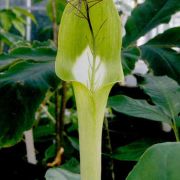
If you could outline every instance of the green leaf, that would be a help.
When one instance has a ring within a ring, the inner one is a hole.
[[[179,129],[180,125],[180,116],[176,116],[178,117],[175,117],[176,125]]]
[[[47,171],[45,176],[46,180],[80,180],[80,175],[78,174],[73,173],[66,170],[65,170],[58,168],[54,168],[50,169]]]
[[[70,160],[65,163],[66,164],[61,165],[61,168],[69,171],[74,173],[79,174],[80,172],[80,165],[79,160],[78,162],[75,158],[71,158]]]
[[[45,152],[45,156],[43,160],[43,161],[47,163],[47,161],[51,158],[55,157],[56,155],[56,144],[53,144],[51,145],[47,148]]]
[[[33,4],[40,3],[44,0],[32,0],[32,2]]]
[[[147,139],[143,139],[136,141],[124,146],[118,147],[120,148],[114,149],[116,150],[112,153],[111,158],[124,161],[138,161],[140,157],[145,151],[148,148],[152,145],[153,145],[155,141]]]
[[[153,48],[150,46],[146,45],[142,47],[141,46],[142,53],[142,57],[146,60],[153,71],[154,74],[157,75],[167,75],[172,78],[180,82],[179,75],[180,77],[180,63],[179,58],[180,60],[180,54],[175,51],[170,49]]]
[[[122,54],[122,60],[123,70],[125,75],[130,74],[131,74],[135,67],[135,64],[140,57],[140,49],[139,49],[136,47],[131,47],[127,49],[123,49]]]
[[[180,35],[179,37],[180,31],[180,27],[173,27],[175,28],[171,28],[160,34],[159,34],[155,37],[147,42],[145,45],[151,46],[153,48],[165,48],[180,47]]]
[[[49,136],[55,135],[55,125],[51,123],[52,124],[48,123],[50,124],[43,125],[39,125],[35,128],[33,129],[33,133],[34,139],[35,141],[39,141],[43,140]]]
[[[15,35],[11,33],[5,32],[0,32],[0,40],[1,40],[6,43],[6,44],[10,46],[18,42],[18,41],[22,41],[23,39],[21,36]]]
[[[25,27],[23,23],[19,20],[18,19],[14,19],[13,18],[12,23],[14,26],[19,32],[22,36],[25,36]]]
[[[33,14],[28,11],[25,9],[18,7],[14,7],[12,8],[13,12],[20,14],[18,15],[23,15],[30,18],[36,25],[37,23],[37,22]]]
[[[179,36],[180,32],[180,28],[178,26],[177,28],[173,28],[168,30],[152,39],[145,44],[140,47],[142,52],[142,59],[146,60],[153,71],[155,75],[167,75],[172,78],[180,82],[179,75],[180,77],[180,55],[177,51],[170,49],[173,47],[180,47],[180,40]]]
[[[53,49],[54,55],[50,60],[49,50],[46,51],[46,48],[42,51],[42,48],[36,49],[26,48],[25,52],[23,48],[17,48],[12,51],[7,57],[4,55],[1,57],[0,55],[0,62],[2,62],[3,66],[8,66],[4,71],[0,73],[0,112],[1,116],[0,121],[0,125],[1,129],[0,134],[0,147],[5,147],[13,145],[22,138],[22,135],[24,131],[32,127],[34,120],[35,113],[40,104],[43,100],[47,91],[51,88],[55,88],[57,86],[58,82],[54,72],[54,61],[55,53]],[[26,52],[34,52],[34,54],[27,54],[26,56]],[[24,54],[21,57],[20,53]],[[42,55],[40,52],[43,52]]]
[[[143,118],[151,120],[165,122],[171,124],[171,120],[167,115],[163,113],[159,107],[152,105],[148,104],[147,101],[143,100],[136,100],[126,96],[120,95],[116,96],[114,96],[109,98],[108,105],[109,106],[113,108],[113,109],[117,111],[125,114],[131,116],[136,117]]]
[[[27,59],[31,59],[35,61],[52,61],[52,59],[54,59],[56,54],[56,50],[54,48],[46,46],[48,45],[46,44],[44,44],[41,46],[37,44],[39,43],[35,42],[32,46],[28,47],[27,45],[27,47],[15,48],[10,50],[9,54],[16,58]]]
[[[75,149],[79,151],[79,142],[78,138],[73,137],[69,136],[67,136],[67,137],[71,144]]]
[[[127,180],[179,180],[180,174],[179,168],[180,166],[180,143],[173,143],[168,142],[168,143],[157,144],[149,148],[142,156],[137,164],[130,173],[126,179]]]
[[[0,54],[0,72],[2,72],[6,70],[12,65],[15,63],[22,61],[22,60],[18,58],[16,59],[12,56],[8,54]]]
[[[148,32],[155,27],[163,23],[168,23],[172,15],[176,12],[180,10],[180,5],[179,0],[147,0],[142,4],[138,5],[132,12],[132,14],[129,18],[125,26],[126,32],[126,34],[123,40],[123,47],[126,47],[130,45],[130,44],[134,44],[136,40],[137,40]]]
[[[0,10],[0,22],[2,26],[5,31],[9,31],[12,25],[12,20],[15,19],[15,15],[11,10],[7,10],[3,9],[4,10]]]
[[[55,51],[56,51],[56,47],[54,43],[55,42],[51,40],[45,41],[44,42],[35,40],[36,41],[33,41],[32,47],[35,48],[45,47],[44,48],[46,47],[46,49],[51,49]]]
[[[177,83],[177,82],[171,79],[166,76],[160,77],[150,76],[146,76],[145,79],[145,84],[142,86],[144,90],[151,98],[154,103],[161,108],[166,115],[168,117],[172,119],[176,119],[175,118],[180,112],[180,87]]]

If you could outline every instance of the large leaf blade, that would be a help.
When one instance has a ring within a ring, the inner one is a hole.
[[[8,9],[3,9],[1,10],[0,11],[0,23],[2,27],[5,31],[9,31],[12,26],[12,20],[15,19],[15,15],[10,9],[6,10]]]
[[[157,47],[160,48],[165,48],[180,47],[180,27],[173,27],[175,28],[171,28],[167,30],[160,34],[159,34],[152,39],[148,41],[145,45],[150,45],[155,48]]]
[[[145,151],[148,148],[155,143],[155,141],[148,139],[142,139],[138,140],[127,145],[119,147],[113,151],[112,156],[111,154],[111,158],[123,161],[138,161],[141,156]]]
[[[37,109],[40,104],[43,100],[48,89],[51,88],[55,88],[58,82],[54,72],[54,61],[55,54],[51,58],[51,60],[45,58],[45,54],[40,58],[37,54],[37,58],[34,59],[43,59],[41,60],[33,60],[33,56],[33,55],[27,59],[20,57],[20,62],[12,63],[18,59],[17,53],[14,57],[12,52],[6,60],[5,55],[2,56],[3,58],[0,57],[0,62],[3,61],[2,65],[7,66],[0,74],[0,115],[1,113],[0,122],[0,147],[5,147],[13,145],[20,140],[24,131],[32,127],[34,120],[34,116]],[[23,53],[24,48],[17,48],[18,52],[22,51]],[[37,50],[33,49],[34,53]],[[25,57],[25,51],[23,54]],[[48,54],[46,58],[49,58]]]
[[[163,144],[158,144],[151,147],[143,154],[140,160],[136,166],[135,166],[126,179],[127,180],[161,180],[179,180],[180,174],[179,168],[180,164],[180,143],[161,143]]]
[[[37,23],[37,22],[33,14],[28,11],[25,9],[19,7],[15,7],[11,9],[13,10],[12,11],[16,14],[17,12],[17,15],[23,15],[30,18],[36,25]]]
[[[141,46],[142,54],[142,58],[145,59],[155,75],[167,75],[172,78],[178,81],[179,83],[180,69],[180,54],[173,50],[169,49],[153,48],[152,46],[146,45],[142,47]]]
[[[171,124],[171,120],[161,111],[161,109],[155,106],[149,104],[144,100],[136,100],[126,96],[120,95],[116,96],[114,96],[109,98],[108,105],[118,112],[123,113],[127,115],[135,117],[148,119],[151,120],[165,122]]]
[[[123,40],[123,46],[126,47],[133,43],[142,36],[146,34],[149,31],[158,25],[164,23],[168,23],[171,17],[171,15],[180,10],[180,5],[179,0],[147,0],[142,4],[141,4],[134,9],[125,26],[126,32],[126,34]]]
[[[145,79],[145,84],[143,85],[142,86],[144,90],[151,98],[154,103],[161,108],[166,115],[175,120],[175,117],[178,116],[178,115],[180,111],[180,87],[177,83],[177,82],[171,79],[166,76],[159,77],[151,76],[146,76]]]
[[[18,41],[22,41],[23,39],[21,36],[15,35],[11,33],[7,32],[0,32],[0,40],[4,41],[7,45],[12,45],[18,42]]]
[[[167,75],[172,78],[178,81],[179,83],[180,69],[180,54],[176,51],[170,48],[175,48],[180,47],[180,35],[179,37],[180,31],[180,27],[175,27],[177,28],[172,28],[157,36],[152,39],[145,44],[141,46],[142,58],[143,59],[149,64],[149,66],[153,71],[155,75]]]

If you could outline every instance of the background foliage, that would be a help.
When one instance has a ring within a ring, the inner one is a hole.
[[[137,42],[140,38],[148,33],[159,25],[169,23],[171,16],[180,10],[180,4],[178,0],[147,0],[134,8],[125,25],[126,34],[123,38],[122,58],[124,71],[126,75],[132,74],[137,78],[137,86],[133,87],[116,85],[111,92],[108,104],[106,118],[108,124],[104,124],[103,137],[103,173],[102,178],[114,179],[112,174],[115,174],[116,179],[138,179],[142,178],[148,180],[153,174],[154,179],[166,179],[167,177],[159,175],[168,169],[168,172],[172,170],[173,177],[171,179],[176,180],[179,174],[178,166],[179,148],[179,142],[163,143],[169,141],[179,141],[180,111],[180,56],[179,52],[180,42],[180,27],[171,28],[156,36],[139,46]],[[33,126],[35,144],[39,152],[38,157],[39,162],[44,169],[46,163],[51,161],[56,154],[56,145],[53,143],[56,138],[56,115],[55,111],[56,107],[56,92],[58,92],[58,99],[61,103],[62,88],[62,84],[57,78],[54,71],[54,61],[56,54],[56,47],[52,41],[39,42],[39,41],[28,42],[24,40],[25,32],[25,17],[30,17],[35,24],[36,22],[34,16],[28,12],[18,7],[12,7],[12,8],[0,10],[0,42],[1,46],[0,65],[0,145],[1,148],[12,146],[19,142],[15,147],[22,143],[23,132]],[[64,118],[63,145],[65,150],[63,164],[61,168],[49,170],[46,175],[47,180],[52,175],[66,179],[71,175],[74,179],[78,179],[79,167],[79,150],[77,117],[74,97],[71,85],[68,85],[66,98],[67,102],[65,120]],[[135,63],[140,59],[147,64],[149,71],[145,76],[133,74]],[[56,0],[56,7],[57,16],[56,23],[60,23],[61,16],[65,6],[65,1]],[[52,27],[45,27],[39,35],[38,39],[52,38]],[[53,22],[52,2],[50,0],[47,5],[47,13]],[[162,132],[162,123],[168,123],[173,130],[169,133]],[[160,171],[156,172],[149,168],[150,165],[160,167]],[[162,166],[167,159],[170,162],[167,167]],[[138,160],[139,161],[130,174],[129,173]],[[6,151],[9,149],[4,149],[0,151]],[[158,143],[162,143],[157,145],[151,146]],[[159,154],[159,151],[164,152]]]

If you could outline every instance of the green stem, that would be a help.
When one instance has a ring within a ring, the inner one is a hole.
[[[54,117],[50,114],[46,107],[42,104],[41,103],[41,107],[48,117],[52,122],[54,125],[56,122],[56,121]]]
[[[3,51],[4,43],[1,41],[0,42],[0,55]]]
[[[61,103],[60,110],[57,121],[57,133],[59,140],[59,142],[57,142],[59,148],[63,147],[63,139],[64,123],[65,114],[66,104],[66,99],[67,87],[67,83],[64,81],[62,81],[62,88]]]
[[[112,152],[111,140],[109,132],[109,127],[108,120],[105,116],[104,121],[104,128],[106,132],[105,139],[106,141],[104,142],[107,142],[106,145],[107,143],[106,147],[108,151],[109,154],[112,154],[113,150]],[[111,173],[111,176],[112,180],[115,180],[114,166],[114,162],[113,159],[110,159],[108,169]]]
[[[173,129],[176,140],[178,143],[180,141],[178,128],[177,128],[176,124],[173,124],[172,129]]]
[[[0,54],[3,53],[4,45],[4,43],[1,38],[1,34],[3,34],[3,31],[1,27],[0,29]]]
[[[173,112],[171,112],[172,118],[172,129],[173,129],[176,140],[178,143],[180,141],[178,127],[177,129],[176,122]]]
[[[77,82],[73,82],[73,86],[76,100],[78,115],[79,130],[80,148],[81,179],[84,180],[100,180],[101,178],[101,151],[102,133],[102,129],[104,117],[104,114],[109,93],[110,89],[111,89],[112,85],[107,86],[93,93],[90,91],[83,85]]]
[[[64,124],[64,120],[66,105],[66,92],[67,86],[66,82],[62,81],[62,88],[61,101],[61,105],[59,108],[59,92],[58,94],[59,89],[56,90],[55,97],[55,103],[56,123],[56,134],[57,150],[59,151],[63,144],[63,136]],[[53,24],[53,37],[55,45],[58,46],[58,27],[57,23],[56,8],[56,1],[54,0],[52,0],[52,4]]]

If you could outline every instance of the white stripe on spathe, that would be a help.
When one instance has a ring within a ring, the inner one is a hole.
[[[80,82],[85,85],[89,90],[90,88],[90,84],[92,76],[93,57],[93,56],[89,46],[86,47],[86,48],[79,57],[78,56],[75,64],[72,70],[74,78],[79,82]],[[94,90],[96,90],[101,87],[101,86],[103,83],[106,71],[106,68],[104,64],[101,60],[99,56],[96,56],[95,65],[95,70],[96,68],[94,82]]]

